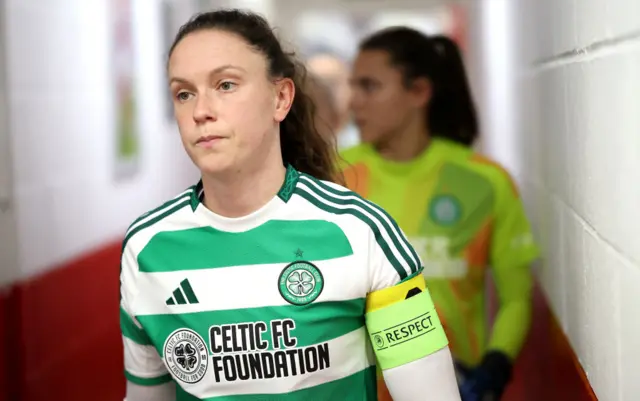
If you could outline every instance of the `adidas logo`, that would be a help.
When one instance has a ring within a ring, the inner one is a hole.
[[[180,286],[173,291],[173,296],[168,298],[166,301],[166,305],[176,305],[195,304],[199,303],[199,302],[187,278],[180,283]]]

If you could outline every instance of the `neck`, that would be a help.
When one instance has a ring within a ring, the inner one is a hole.
[[[265,205],[277,194],[283,183],[286,171],[279,151],[276,157],[267,157],[268,162],[252,168],[247,166],[227,174],[223,178],[210,175],[203,175],[202,180],[204,192],[204,205],[210,210],[222,216],[232,218],[242,217],[251,214]]]
[[[424,123],[418,123],[414,124],[410,124],[399,131],[393,134],[390,140],[379,143],[375,147],[379,154],[388,160],[399,162],[406,162],[414,159],[424,152],[430,142],[430,134]]]

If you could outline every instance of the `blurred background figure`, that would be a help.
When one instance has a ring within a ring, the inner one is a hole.
[[[337,118],[333,127],[337,140],[337,144],[339,148],[347,148],[356,145],[359,140],[357,131],[355,127],[352,123],[349,105],[351,94],[349,83],[349,66],[342,60],[338,56],[327,53],[320,53],[310,57],[307,61],[307,67],[310,73],[316,76],[322,83],[325,89],[329,91],[330,96],[324,96],[328,99],[331,99],[333,108]]]
[[[337,134],[340,127],[340,116],[334,94],[326,81],[320,77],[308,72],[306,77],[307,93],[310,97],[316,109],[315,122],[317,128],[322,135],[328,140],[337,144]]]
[[[450,342],[450,346],[459,368],[463,401],[499,400],[512,376],[512,366],[527,336],[531,320],[531,301],[532,279],[529,267],[538,254],[517,190],[508,173],[494,162],[476,153],[471,149],[479,133],[477,114],[458,45],[445,36],[427,36],[411,28],[397,27],[381,30],[364,39],[354,65],[352,106],[363,143],[342,153],[346,161],[345,178],[351,188],[388,211],[397,221],[422,259],[428,286]],[[489,328],[485,305],[487,297],[485,282],[489,265],[497,287],[500,302],[494,326]],[[389,401],[382,387],[380,399]]]

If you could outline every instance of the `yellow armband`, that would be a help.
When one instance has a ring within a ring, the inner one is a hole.
[[[422,275],[418,274],[414,277],[395,286],[371,293],[367,296],[366,324],[380,370],[390,369],[420,359],[437,351],[448,345],[448,341],[426,286]]]

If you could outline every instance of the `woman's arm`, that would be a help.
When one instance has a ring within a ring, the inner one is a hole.
[[[175,401],[176,397],[175,383],[173,381],[155,386],[143,386],[127,381],[126,392],[126,397],[124,401]]]
[[[385,382],[394,401],[460,401],[460,395],[453,366],[453,362],[449,348],[446,347],[434,353],[409,363],[383,371]]]

